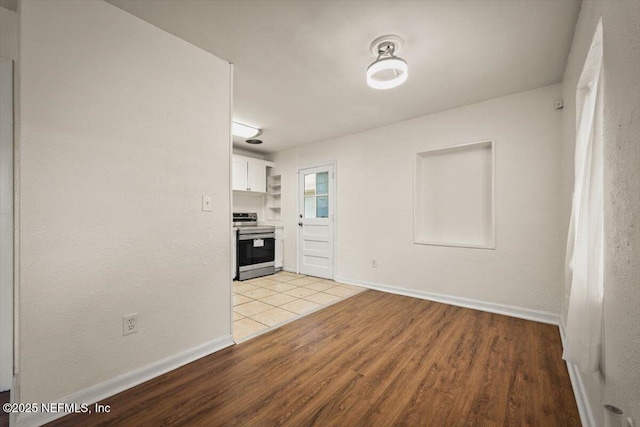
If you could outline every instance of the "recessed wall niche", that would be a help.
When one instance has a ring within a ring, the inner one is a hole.
[[[495,191],[494,181],[495,145],[493,139],[479,142],[415,153],[414,218],[414,243],[419,244],[491,249],[495,249],[495,228],[494,205]]]

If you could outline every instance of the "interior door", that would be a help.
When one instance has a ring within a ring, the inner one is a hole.
[[[332,164],[298,170],[299,181],[298,190],[299,207],[298,224],[298,251],[299,273],[317,277],[333,279],[334,263],[335,186],[334,167]]]

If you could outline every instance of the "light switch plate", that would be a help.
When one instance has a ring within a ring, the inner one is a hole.
[[[212,197],[210,196],[204,196],[203,194],[202,199],[202,211],[204,212],[208,212],[212,211]]]

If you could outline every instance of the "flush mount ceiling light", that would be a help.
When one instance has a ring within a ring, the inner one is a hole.
[[[253,127],[235,122],[232,122],[232,131],[233,135],[238,136],[244,138],[252,138],[258,136],[263,132],[261,130]]]
[[[405,60],[396,56],[400,51],[404,43],[403,39],[398,36],[392,35],[385,35],[374,40],[370,46],[371,52],[378,58],[366,69],[367,83],[370,87],[377,89],[388,89],[396,87],[400,85],[406,81],[408,77],[408,67]]]

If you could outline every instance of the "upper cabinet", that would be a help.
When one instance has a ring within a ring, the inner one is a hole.
[[[267,181],[267,167],[273,167],[273,163],[266,161],[238,155],[233,155],[232,168],[232,189],[235,191],[248,191],[253,192],[266,193],[267,189],[266,183]]]
[[[248,162],[243,158],[239,156],[233,155],[232,168],[232,189],[240,191],[249,191],[248,182]]]
[[[248,161],[247,176],[248,186],[247,191],[262,192],[262,193],[266,192],[266,173],[267,175],[266,165],[259,163]]]

